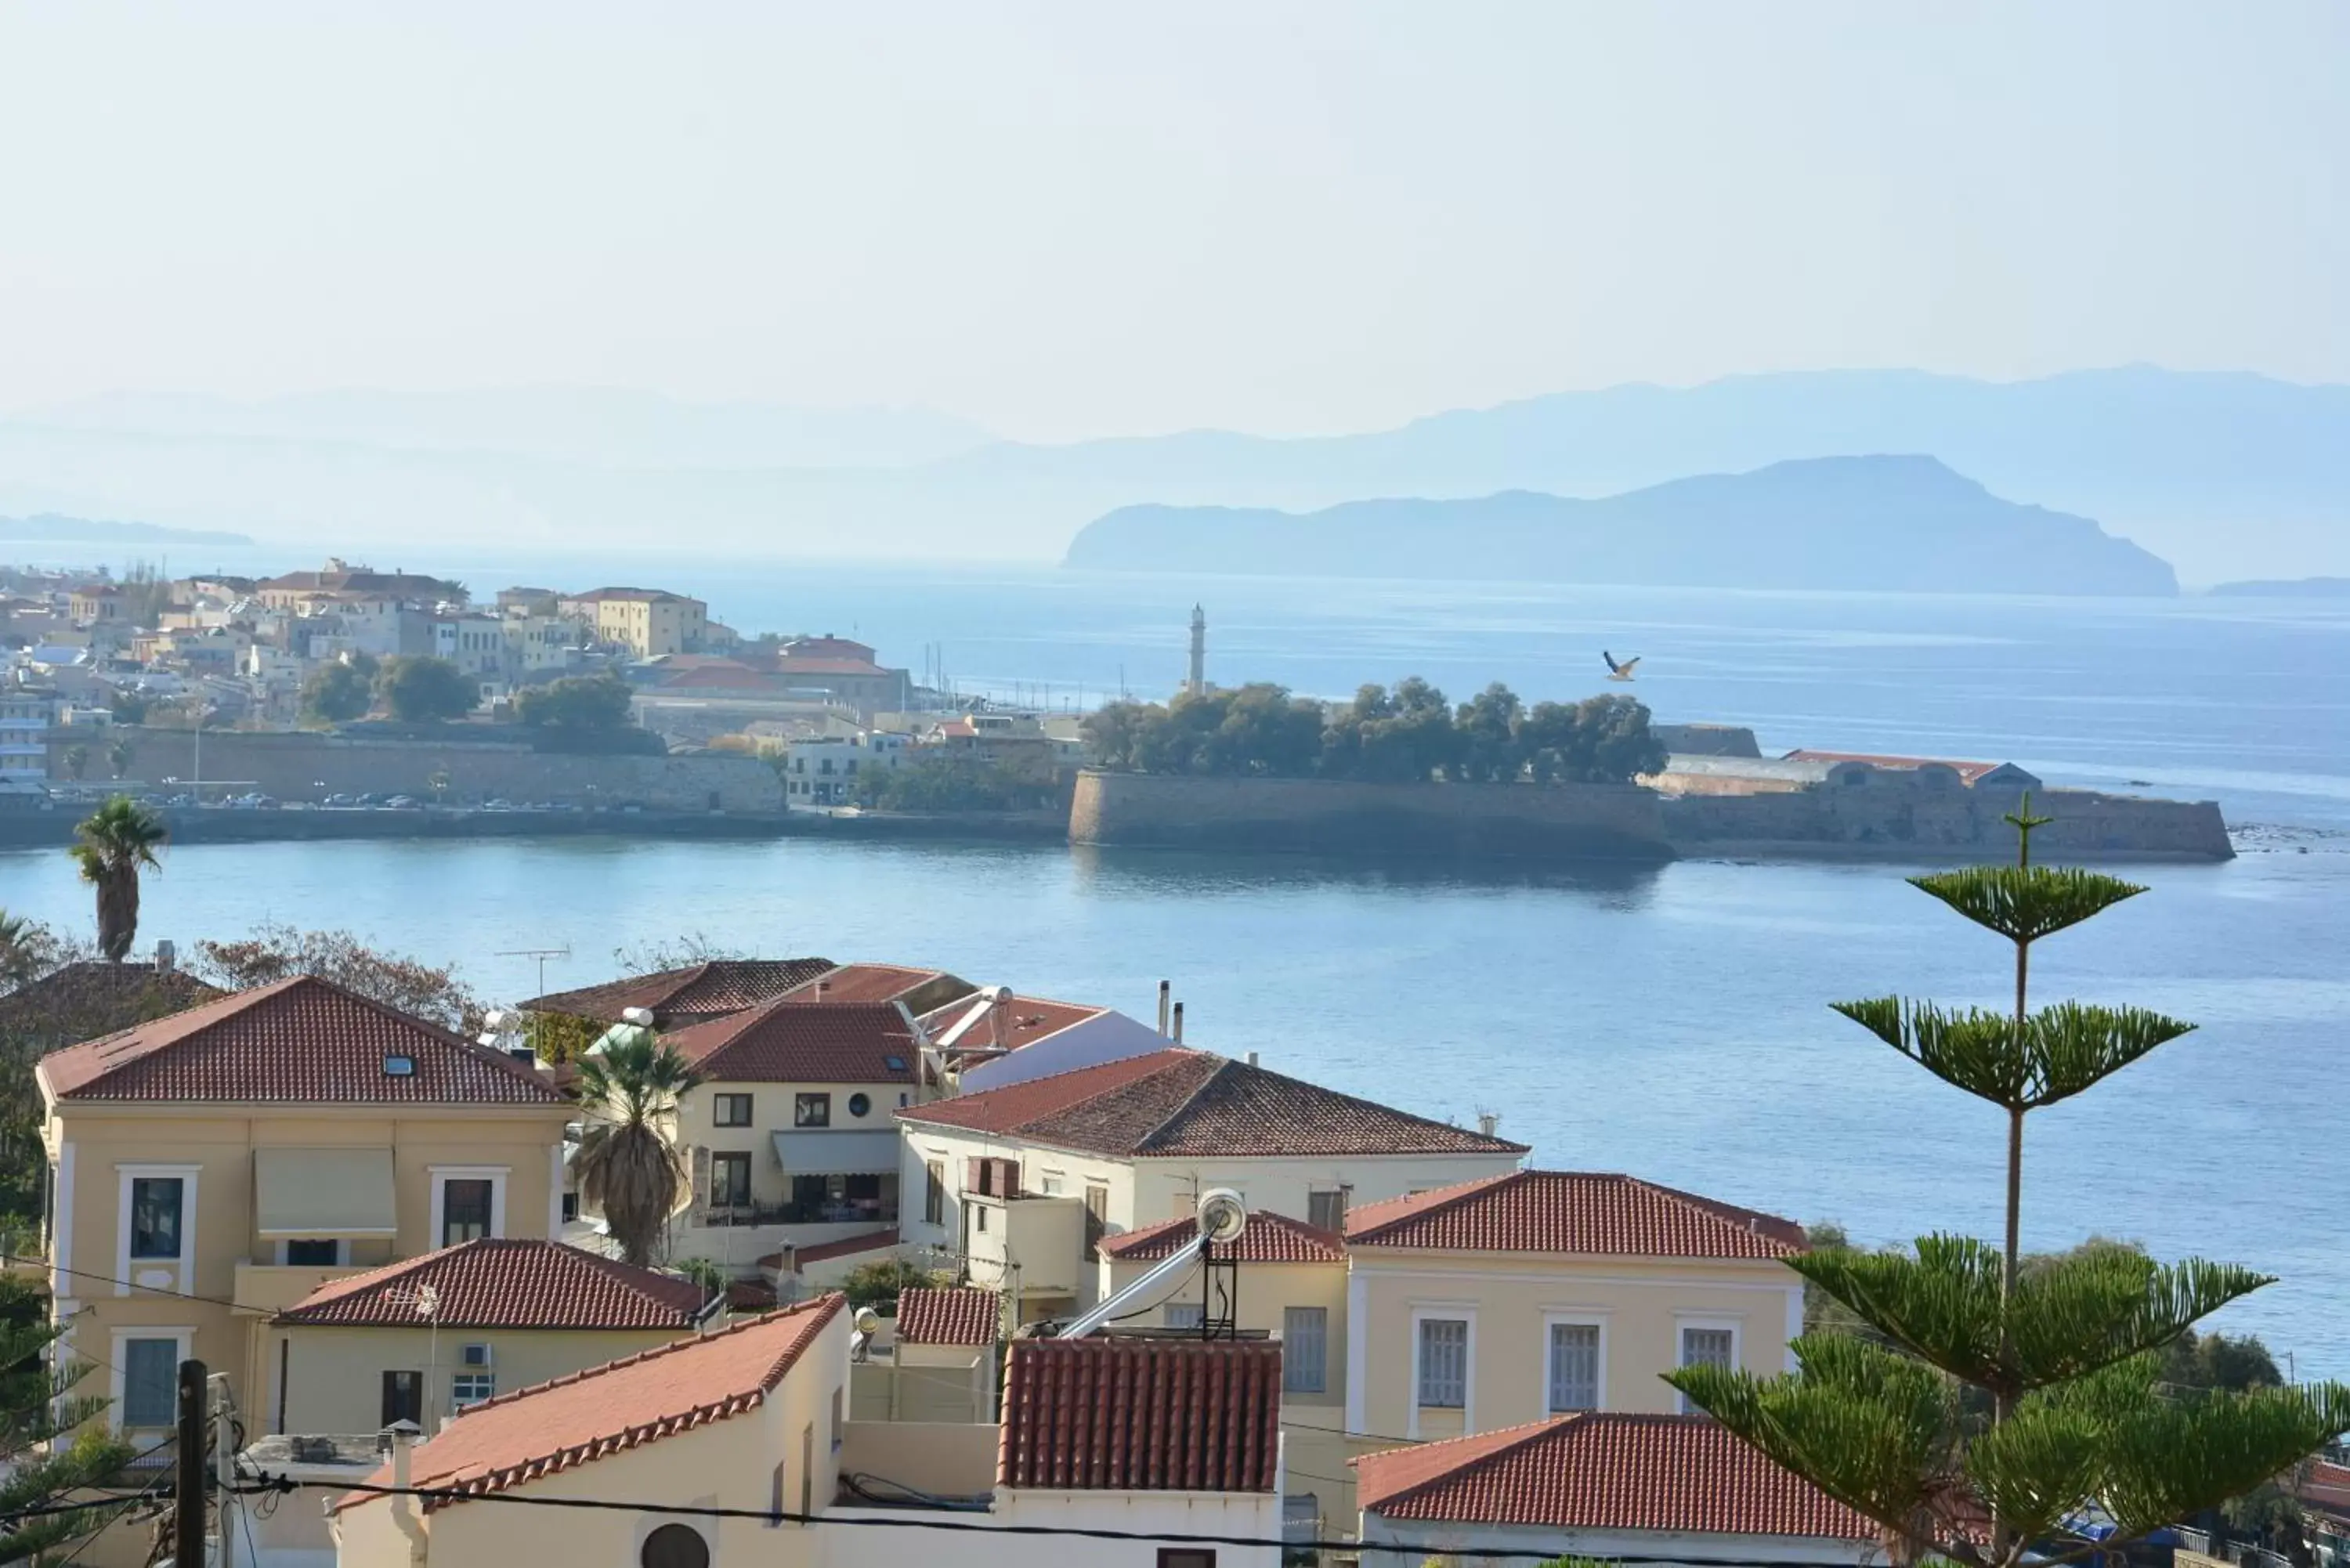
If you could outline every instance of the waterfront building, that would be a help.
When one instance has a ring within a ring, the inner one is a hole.
[[[559,613],[585,622],[596,640],[623,647],[640,659],[704,651],[708,618],[706,602],[666,590],[613,586],[560,597]]]
[[[57,722],[59,703],[58,693],[48,686],[8,681],[0,677],[0,805],[14,797],[24,802],[45,796],[48,773],[48,737]]]

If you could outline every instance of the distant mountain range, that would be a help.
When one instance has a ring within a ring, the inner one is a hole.
[[[2318,576],[2283,580],[2249,580],[2219,584],[2207,590],[2214,596],[2271,597],[2350,597],[2350,577]]]
[[[0,516],[0,543],[20,541],[104,544],[125,543],[160,543],[243,545],[254,543],[247,535],[229,532],[186,529],[140,522],[94,520],[55,514],[43,514],[21,517]]]
[[[335,394],[254,405],[114,398],[0,419],[0,503],[203,526],[248,528],[315,547],[328,526],[347,548],[503,539],[522,549],[662,545],[702,555],[1057,558],[1080,526],[1139,503],[1311,511],[1383,494],[1461,500],[1520,489],[1571,498],[1616,494],[1697,473],[1742,472],[1786,460],[1874,453],[1928,453],[2003,495],[2090,518],[2173,561],[2190,582],[2350,570],[2350,387],[2294,385],[2251,375],[2124,368],[2003,384],[1905,370],[1742,376],[1682,389],[1636,384],[1434,415],[1387,431],[1288,441],[1207,431],[1045,447],[990,440],[962,421],[914,410],[831,416],[747,405],[700,406],[634,393]]]
[[[1304,514],[1260,509],[1145,505],[1118,509],[1087,525],[1071,545],[1066,565],[1106,569],[1326,576],[1458,577],[1759,588],[2160,596],[2178,592],[2169,564],[2087,519],[2002,500],[1931,457],[1871,456],[1788,461],[1745,473],[1691,477],[1603,499],[1576,499],[1518,491],[1464,500],[1398,499],[1355,502]]]

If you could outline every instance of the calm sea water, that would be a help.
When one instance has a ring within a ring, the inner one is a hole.
[[[512,950],[569,946],[550,986],[608,975],[615,948],[691,931],[760,951],[899,959],[1149,1014],[1159,977],[1174,980],[1194,1042],[1421,1112],[1463,1119],[1490,1109],[1547,1165],[1624,1170],[1887,1241],[1935,1228],[1996,1233],[2002,1122],[1827,1012],[1830,1000],[1891,991],[1996,1004],[2006,950],[1900,882],[1901,867],[1688,861],[1646,872],[1411,871],[1279,860],[1038,848],[580,841],[189,846],[148,884],[143,933],[188,942],[270,919],[348,927],[429,960],[454,961],[483,991],[509,1000],[535,990],[536,968]],[[1768,749],[1809,745],[2012,758],[2061,782],[2220,799],[2246,852],[2229,866],[2146,867],[2152,893],[2039,950],[2038,994],[2140,1002],[2199,1022],[2199,1032],[2031,1124],[2025,1213],[2032,1244],[2059,1246],[2095,1231],[2257,1265],[2284,1280],[2222,1319],[2294,1353],[2300,1371],[2350,1376],[2350,1147],[2342,1118],[2350,1046],[2350,606],[2198,601],[2106,603],[1433,585],[1133,580],[1036,570],[925,575],[822,567],[697,568],[674,561],[502,568],[494,562],[444,564],[480,590],[512,579],[645,578],[702,593],[734,625],[856,632],[909,665],[932,642],[966,687],[1049,686],[1056,702],[1118,688],[1163,692],[1180,674],[1190,605],[1206,604],[1214,676],[1274,679],[1318,694],[1420,672],[1460,695],[1497,676],[1534,698],[1597,691],[1598,648],[1645,655],[1638,691],[1665,717],[1752,723]],[[0,855],[0,904],[48,920],[86,923],[88,898],[55,852]]]

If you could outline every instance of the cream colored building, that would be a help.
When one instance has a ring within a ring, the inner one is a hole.
[[[1004,1336],[1001,1300],[994,1293],[971,1288],[916,1288],[901,1291],[895,1317],[884,1321],[865,1360],[852,1367],[853,1418],[861,1421],[988,1424],[996,1420],[999,1341]]]
[[[1199,1192],[1220,1187],[1238,1190],[1252,1210],[1303,1215],[1335,1228],[1349,1206],[1514,1170],[1527,1148],[1490,1134],[1430,1121],[1205,1052],[1174,1046],[900,1111],[904,1129],[901,1232],[908,1245],[967,1262],[972,1282],[1009,1295],[1022,1322],[1072,1313],[1097,1300],[1101,1282],[1094,1246],[1103,1238],[1194,1213]]]
[[[269,1320],[328,1281],[480,1236],[546,1238],[559,1233],[562,1138],[570,1106],[532,1067],[307,976],[227,996],[115,1036],[51,1054],[37,1064],[51,1195],[47,1238],[54,1313],[72,1325],[66,1345],[108,1369],[109,1419],[140,1447],[158,1444],[171,1432],[177,1363],[192,1355],[226,1376],[253,1431],[265,1430],[273,1415]]]
[[[561,598],[559,608],[564,615],[587,622],[597,640],[624,646],[639,659],[702,651],[707,639],[708,617],[706,602],[662,590],[630,587],[607,587]]]
[[[703,1518],[674,1510],[706,1508],[812,1514],[830,1505],[837,1490],[845,1428],[849,1323],[841,1296],[830,1295],[477,1406],[377,1473],[375,1484],[463,1489],[468,1498],[420,1504],[407,1499],[341,1497],[332,1516],[340,1568],[512,1568],[539,1563],[640,1568],[758,1563],[797,1568],[827,1562],[821,1528],[760,1518]],[[501,1496],[546,1504],[582,1500],[606,1507],[518,1506]]]

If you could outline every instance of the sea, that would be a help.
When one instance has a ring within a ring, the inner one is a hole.
[[[1417,1112],[1465,1123],[1490,1112],[1546,1167],[1624,1172],[1887,1242],[1937,1231],[1998,1234],[2003,1120],[1830,1012],[1832,1001],[1889,993],[1998,1006],[2011,980],[2009,950],[1905,884],[1906,865],[1695,857],[1659,867],[1408,865],[1033,846],[611,838],[189,846],[146,880],[141,940],[229,938],[267,920],[339,929],[459,971],[498,1001],[609,976],[619,951],[691,934],[734,950],[910,962],[1149,1017],[1161,978],[1186,1004],[1188,1042]],[[1634,691],[1662,719],[1752,725],[1768,753],[1799,746],[2015,761],[2053,783],[2220,801],[2241,853],[2230,864],[2130,867],[2148,892],[2035,950],[2034,996],[2137,1003],[2195,1022],[2196,1032],[2028,1125],[2023,1215],[2028,1246],[2055,1249],[2097,1234],[2252,1266],[2279,1279],[2215,1321],[2262,1336],[2298,1376],[2350,1376],[2350,601],[2186,597],[2158,601],[1731,592],[1522,584],[1104,576],[1039,566],[918,567],[644,557],[518,561],[400,559],[471,584],[631,582],[696,593],[737,628],[841,633],[972,692],[1075,710],[1123,691],[1159,697],[1182,678],[1191,607],[1203,607],[1211,680],[1267,680],[1325,697],[1418,673],[1459,699],[1498,679],[1532,701],[1609,691],[1601,651],[1641,659]],[[0,906],[78,929],[91,904],[61,852],[0,852]]]

